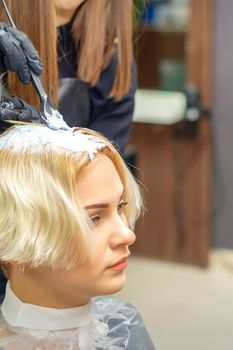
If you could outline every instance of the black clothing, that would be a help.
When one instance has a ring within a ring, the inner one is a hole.
[[[108,96],[114,82],[117,56],[113,54],[111,61],[107,68],[103,71],[97,84],[93,87],[77,78],[76,69],[76,57],[77,53],[72,40],[71,33],[72,21],[70,23],[62,27],[60,27],[58,41],[59,70],[61,85],[59,96],[60,103],[59,110],[69,126],[83,126],[100,132],[118,145],[121,152],[123,152],[124,147],[128,140],[132,119],[134,107],[134,96],[136,89],[136,68],[134,63],[132,69],[132,85],[129,91],[120,101],[116,101]]]

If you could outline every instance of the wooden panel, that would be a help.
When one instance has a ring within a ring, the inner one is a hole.
[[[198,131],[196,137],[188,137],[187,125],[193,125],[182,123],[172,126],[155,126],[140,124],[133,125],[130,143],[136,145],[138,152],[137,166],[139,167],[138,176],[145,186],[145,199],[147,210],[143,218],[137,225],[136,232],[138,237],[133,251],[140,255],[148,256],[202,266],[206,266],[208,262],[208,254],[212,220],[211,194],[212,190],[212,169],[211,132],[209,120],[203,117],[198,121]],[[138,47],[137,55],[139,64],[139,87],[152,87],[156,74],[156,65],[160,59],[172,54],[174,58],[182,58],[186,60],[188,72],[187,77],[187,83],[195,86],[200,90],[204,109],[211,109],[212,101],[211,80],[212,64],[211,60],[212,50],[212,14],[213,0],[190,0],[191,12],[189,26],[187,35],[174,39],[175,47],[171,43],[171,37],[168,37],[169,43],[164,44],[164,38],[157,36],[157,40],[154,40],[155,34],[146,34],[146,42],[143,49]],[[171,47],[173,53],[169,52]]]
[[[162,127],[143,124],[133,124],[131,143],[137,146],[138,154],[137,163],[138,169],[138,178],[145,185],[144,194],[147,211],[136,227],[137,240],[133,250],[136,254],[174,261],[205,266],[208,260],[209,234],[211,225],[210,186],[211,171],[209,166],[211,154],[210,149],[210,134],[208,121],[204,119],[199,123],[197,137],[188,137],[186,126],[182,123],[178,125],[169,127]]]
[[[212,105],[212,58],[213,54],[212,50],[213,42],[212,34],[213,18],[213,0],[191,0],[191,13],[189,25],[189,29],[187,35],[187,56],[188,78],[188,83],[199,88],[201,94],[204,107],[209,109]]]
[[[161,61],[165,59],[169,59],[181,61],[184,61],[185,57],[185,32],[161,32],[153,30],[146,29],[139,31],[138,36],[136,43],[136,52],[138,71],[138,85],[142,88],[158,88],[159,84],[159,77],[158,66]]]

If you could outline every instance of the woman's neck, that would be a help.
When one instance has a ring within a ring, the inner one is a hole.
[[[36,273],[28,269],[15,274],[11,274],[10,283],[11,288],[13,292],[23,303],[30,304],[43,307],[60,309],[73,308],[85,305],[90,302],[91,296],[79,294],[77,290],[72,289],[65,285],[60,288],[55,287],[43,279],[43,271],[39,274]]]

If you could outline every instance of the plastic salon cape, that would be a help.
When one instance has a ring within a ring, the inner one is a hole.
[[[111,298],[103,297],[94,298],[91,303],[84,307],[72,309],[67,309],[70,316],[68,320],[69,325],[69,329],[60,329],[48,330],[44,329],[43,317],[49,319],[51,315],[49,310],[53,310],[53,312],[61,312],[51,325],[62,325],[63,319],[62,314],[63,310],[51,309],[41,307],[22,303],[12,292],[13,298],[8,298],[7,292],[1,308],[0,323],[0,350],[105,350],[155,350],[154,346],[146,330],[141,317],[134,307],[128,303]],[[80,314],[78,327],[73,328],[72,323],[75,319],[75,312]],[[31,327],[39,325],[40,329]],[[48,312],[48,317],[45,313]]]

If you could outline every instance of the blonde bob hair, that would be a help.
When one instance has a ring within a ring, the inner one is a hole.
[[[141,209],[141,199],[139,187],[117,151],[110,141],[98,133],[87,129],[78,128],[74,130],[74,134],[78,131],[95,139],[105,145],[95,153],[92,161],[88,152],[63,148],[63,132],[51,130],[59,139],[59,145],[51,141],[39,142],[35,139],[35,135],[49,129],[41,125],[30,124],[30,126],[23,125],[10,128],[0,136],[0,259],[1,263],[14,262],[32,267],[45,266],[68,269],[89,256],[91,247],[90,234],[91,225],[86,213],[80,204],[77,191],[77,185],[80,174],[91,166],[95,160],[103,154],[110,158],[118,173],[124,187],[124,199],[130,203],[123,209],[130,227],[133,227]]]

